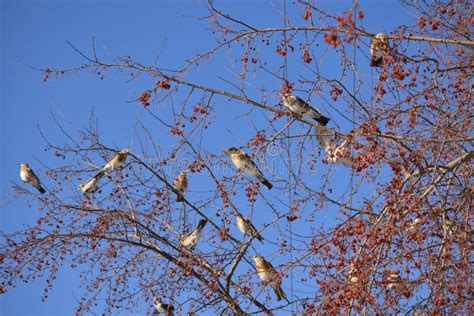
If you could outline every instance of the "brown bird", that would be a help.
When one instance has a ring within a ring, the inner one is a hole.
[[[196,228],[191,232],[183,235],[180,238],[180,244],[185,248],[190,250],[194,249],[199,241],[200,237],[201,237],[202,231],[207,222],[207,219],[201,219],[198,224]]]
[[[236,224],[238,228],[244,235],[244,236],[248,234],[249,235],[256,238],[257,239],[261,242],[262,242],[262,244],[264,239],[262,237],[258,232],[250,220],[237,214],[236,217]]]
[[[232,161],[235,166],[239,171],[250,175],[255,177],[263,184],[269,189],[272,189],[273,185],[264,177],[262,173],[257,166],[246,153],[242,151],[235,147],[230,147],[232,148],[225,149],[224,152],[230,155]]]
[[[159,298],[154,291],[151,291],[153,295],[154,305],[154,311],[152,315],[156,315],[163,314],[167,316],[172,316],[174,311],[174,306],[173,306],[170,304],[163,303]]]
[[[407,298],[409,298],[412,294],[410,289],[406,283],[406,279],[402,279],[397,271],[393,272],[389,272],[387,276],[386,277],[386,281],[388,284],[388,288],[402,294]]]
[[[184,171],[174,178],[173,182],[173,186],[174,190],[177,192],[177,202],[180,202],[184,201],[184,194],[187,190],[188,186],[188,182],[185,171]]]
[[[39,179],[37,176],[28,165],[27,163],[21,163],[20,166],[20,177],[22,181],[29,184],[33,186],[42,194],[46,192],[44,188],[43,188]]]
[[[129,151],[128,149],[124,149],[119,152],[112,158],[106,163],[99,173],[94,176],[95,177],[100,177],[105,173],[121,167],[125,164]]]
[[[280,277],[272,265],[261,256],[252,256],[256,264],[256,270],[259,277],[264,283],[269,284],[273,289],[275,293],[277,301],[285,300],[289,303],[286,295],[282,289],[280,285],[281,281]]]
[[[371,38],[370,45],[370,53],[371,57],[370,64],[371,67],[379,67],[381,66],[383,62],[383,58],[386,52],[388,51],[389,47],[389,42],[387,34],[386,34],[382,32],[377,34],[373,37]]]
[[[302,99],[300,97],[292,95],[288,93],[280,93],[280,95],[286,108],[290,110],[290,112],[303,117],[309,117],[313,119],[325,127],[330,120],[328,117],[324,116],[317,110],[310,105]]]
[[[88,179],[79,185],[79,190],[85,193],[93,192],[97,189],[100,178],[106,173],[111,171],[111,170],[119,168],[123,166],[129,153],[129,149],[123,149],[107,162],[97,174],[91,178]]]

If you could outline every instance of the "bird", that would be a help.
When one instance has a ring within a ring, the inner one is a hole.
[[[90,178],[81,184],[79,186],[79,190],[83,192],[84,193],[91,193],[96,191],[98,187],[98,182],[102,175],[98,176],[97,175],[91,178]]]
[[[20,163],[20,177],[23,182],[30,184],[34,187],[43,195],[46,191],[42,186],[40,181],[38,177],[29,166],[27,163]]]
[[[297,115],[304,117],[309,117],[313,119],[325,127],[330,120],[328,117],[324,116],[317,110],[310,105],[302,99],[300,97],[292,95],[288,93],[280,93],[279,95],[282,97],[284,105],[291,112]]]
[[[188,182],[185,171],[184,171],[174,178],[173,183],[173,188],[176,192],[177,193],[177,197],[176,202],[180,202],[184,201],[184,194],[186,191],[188,187]]]
[[[412,222],[410,224],[408,230],[411,234],[412,233],[416,231],[417,231],[417,226],[420,224],[421,220],[421,219],[417,217],[415,218],[414,218]]]
[[[269,189],[272,189],[273,185],[264,177],[262,173],[257,166],[246,153],[242,151],[235,147],[231,147],[224,150],[225,153],[230,155],[232,161],[235,166],[239,171],[250,175],[255,177],[263,184]]]
[[[198,224],[196,228],[191,232],[183,235],[180,238],[180,244],[185,248],[190,250],[194,249],[198,242],[201,236],[202,232],[203,229],[207,222],[207,219],[201,219]]]
[[[397,272],[394,272],[387,275],[386,280],[388,284],[388,288],[391,289],[395,288],[396,287],[400,284],[401,280],[401,278]]]
[[[316,130],[318,142],[319,142],[324,150],[328,154],[327,161],[335,163],[341,163],[348,167],[351,167],[353,163],[352,159],[349,154],[350,154],[350,150],[349,146],[350,144],[349,140],[345,140],[345,141],[341,143],[337,141],[334,132],[329,131],[318,128]]]
[[[289,303],[286,295],[280,285],[281,279],[276,271],[272,265],[261,256],[257,255],[252,257],[256,264],[256,270],[260,280],[271,285],[275,293],[277,301],[285,300]]]
[[[170,304],[163,303],[159,298],[154,291],[151,291],[153,295],[154,309],[153,315],[165,314],[167,316],[172,316],[174,311],[174,306],[173,306]]]
[[[247,234],[258,239],[261,243],[262,241],[262,244],[264,239],[262,237],[258,232],[250,220],[237,214],[236,217],[236,224],[238,228],[244,235],[244,236]]]
[[[122,167],[125,163],[127,157],[129,153],[129,149],[124,149],[119,152],[105,164],[98,173],[91,178],[88,179],[79,185],[79,190],[85,193],[97,191],[98,183],[99,179],[106,173],[114,169]]]
[[[122,167],[125,163],[127,157],[129,153],[129,149],[124,149],[119,152],[105,164],[99,173],[94,176],[100,178],[103,174],[111,171],[118,168]]]
[[[370,44],[370,66],[373,67],[379,67],[382,65],[383,61],[383,57],[388,50],[389,48],[389,44],[388,37],[386,33],[380,32],[382,33],[377,33],[375,36],[371,37]]]
[[[407,298],[408,298],[412,295],[411,291],[409,287],[406,283],[406,278],[405,280],[401,278],[397,270],[394,272],[389,272],[387,276],[386,277],[386,281],[388,284],[388,288],[397,292],[401,293]]]

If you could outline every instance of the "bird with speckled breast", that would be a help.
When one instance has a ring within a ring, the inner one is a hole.
[[[258,181],[265,185],[268,189],[272,189],[273,185],[263,176],[263,174],[257,166],[248,155],[244,152],[235,147],[232,147],[224,150],[225,153],[230,155],[232,162],[237,169],[241,172],[257,178]]]
[[[176,192],[177,196],[176,202],[180,202],[184,201],[184,194],[187,190],[188,186],[188,182],[185,171],[184,171],[174,178],[173,183],[173,188]]]
[[[261,242],[263,243],[263,238],[249,219],[245,217],[241,216],[237,214],[236,217],[236,224],[238,228],[244,235],[248,235],[257,239]]]
[[[380,67],[383,63],[383,58],[389,48],[389,42],[388,37],[386,33],[381,32],[372,37],[371,36],[370,45],[370,66],[373,67]]]
[[[298,96],[292,95],[288,93],[280,93],[280,95],[286,108],[292,113],[298,116],[304,117],[308,117],[313,119],[325,127],[330,120],[328,117],[321,114],[318,110],[314,108]]]
[[[113,169],[117,169],[123,166],[129,153],[129,149],[124,149],[114,155],[114,157],[107,161],[107,162],[98,173],[91,178],[88,179],[79,185],[79,190],[85,193],[93,192],[97,190],[99,181],[105,173],[112,171]]]
[[[256,270],[260,280],[267,284],[270,284],[274,291],[276,296],[277,301],[281,301],[283,299],[289,302],[286,295],[280,285],[281,279],[275,269],[270,262],[266,261],[262,256],[257,255],[252,257],[254,259],[256,266]]]
[[[27,163],[20,163],[20,177],[22,181],[31,185],[37,189],[43,195],[46,191],[42,186],[40,181],[38,177],[29,166]]]

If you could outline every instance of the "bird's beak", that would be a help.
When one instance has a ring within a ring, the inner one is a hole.
[[[230,154],[230,153],[229,149],[226,149],[225,148],[224,153],[229,154]]]

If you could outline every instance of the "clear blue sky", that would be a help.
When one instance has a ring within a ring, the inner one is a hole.
[[[3,231],[12,232],[35,222],[38,216],[35,207],[29,208],[27,200],[11,200],[11,184],[19,183],[18,163],[26,161],[34,168],[41,169],[41,162],[46,167],[58,166],[59,160],[44,151],[45,144],[39,133],[39,126],[51,140],[60,143],[64,140],[51,121],[50,110],[60,114],[74,128],[86,127],[92,108],[99,119],[104,142],[112,146],[134,148],[133,129],[137,121],[144,115],[139,104],[127,102],[149,87],[153,81],[146,78],[130,84],[125,83],[124,76],[107,75],[104,80],[100,80],[90,72],[86,71],[43,82],[41,73],[28,68],[27,64],[42,67],[64,67],[76,65],[83,62],[65,42],[69,41],[86,50],[90,49],[91,39],[95,38],[99,52],[105,57],[108,51],[112,57],[129,55],[145,64],[152,64],[162,47],[164,48],[158,64],[168,68],[178,67],[196,52],[212,47],[215,37],[206,29],[208,24],[192,17],[207,14],[198,1],[142,1],[106,1],[0,0],[0,57],[1,61],[0,90],[0,129],[1,134],[0,177],[0,226]],[[73,270],[66,268],[60,272],[48,301],[42,303],[40,298],[44,284],[43,280],[27,284],[21,284],[0,297],[0,315],[72,315],[79,292],[77,273]],[[408,18],[397,1],[361,0],[361,7],[365,15],[364,25],[367,30],[374,32],[384,30],[388,32]],[[224,7],[233,13],[259,27],[281,26],[282,22],[267,1],[249,1],[223,1]],[[209,135],[210,150],[220,150],[231,141],[237,143],[247,141],[249,136],[255,134],[253,129],[246,135],[238,134],[236,130],[226,129],[228,122],[217,119],[213,127],[217,132]],[[226,73],[224,56],[219,56],[215,62],[221,69],[194,71],[189,77],[200,83],[211,84],[217,88],[227,87],[215,79],[215,74]],[[349,8],[350,1],[327,1],[317,1],[332,11],[341,11]],[[258,126],[258,115],[251,123]],[[280,86],[276,85],[267,89],[279,90]],[[294,74],[300,70],[295,66]]]

